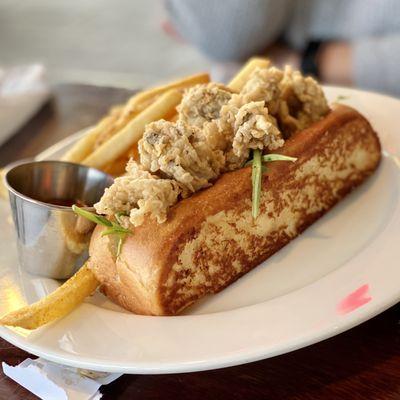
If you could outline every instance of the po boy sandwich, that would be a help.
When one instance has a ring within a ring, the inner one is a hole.
[[[114,183],[95,206],[96,215],[74,205],[78,218],[87,218],[98,224],[91,237],[89,259],[76,275],[40,301],[0,317],[0,324],[34,329],[67,314],[99,287],[114,302],[135,313],[147,315],[175,315],[205,295],[218,292],[261,263],[297,236],[375,171],[381,159],[379,139],[368,121],[353,108],[337,104],[329,107],[322,89],[315,80],[287,67],[283,71],[271,66],[266,59],[252,59],[227,86],[210,82],[207,74],[196,75],[134,95],[125,105],[115,108],[65,154],[64,160],[78,162],[108,171],[116,176]]]
[[[138,146],[140,157],[128,163],[125,175],[116,179],[96,207],[97,212],[115,221],[127,231],[121,248],[119,235],[104,235],[107,227],[98,227],[92,235],[89,266],[101,284],[104,293],[114,301],[134,313],[154,315],[175,315],[204,295],[218,292],[266,259],[307,228],[375,170],[380,160],[380,145],[377,136],[366,119],[349,107],[337,106],[330,110],[321,88],[313,78],[305,77],[288,67],[283,71],[273,67],[255,69],[240,91],[212,83],[197,85],[185,91],[179,107],[176,122],[162,120],[148,124]]]

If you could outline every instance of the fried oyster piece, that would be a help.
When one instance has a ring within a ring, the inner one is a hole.
[[[281,94],[281,88],[280,84],[284,75],[283,71],[275,67],[268,68],[257,68],[252,74],[239,94],[245,99],[245,102],[258,101],[264,101],[267,108],[270,114],[274,115],[278,113]]]
[[[146,128],[143,137],[139,142],[140,161],[144,168],[151,172],[160,173],[164,176],[176,180],[182,188],[184,197],[203,188],[210,186],[210,181],[218,177],[224,165],[225,159],[222,151],[212,149],[209,145],[202,131],[201,130],[182,121],[175,123],[163,120],[148,124]]]
[[[281,133],[278,129],[276,119],[270,115],[264,101],[250,102],[243,96],[234,94],[226,105],[222,106],[220,113],[220,118],[205,124],[203,130],[209,144],[214,148],[222,150],[225,155],[225,162],[224,171],[230,171],[242,167],[248,158],[251,149],[265,149],[271,151],[281,147],[284,143]]]
[[[284,145],[284,141],[279,130],[276,125],[276,120],[269,114],[268,110],[265,106],[264,101],[252,102],[246,104],[241,107],[236,115],[234,126],[234,135],[232,145],[234,154],[244,161],[248,160],[250,149],[267,149],[272,151]]]
[[[179,120],[195,127],[202,128],[205,123],[219,118],[221,107],[229,101],[232,95],[228,88],[218,84],[212,83],[207,84],[200,84],[186,90],[180,105],[177,108],[179,115]]]
[[[305,77],[298,71],[294,71],[291,67],[287,66],[284,71],[284,75],[280,84],[281,90],[281,101],[278,113],[278,119],[284,131],[290,134],[295,131],[304,129],[314,122],[318,121],[329,112],[329,107],[322,89],[316,80],[311,77]]]
[[[143,170],[141,166],[131,159],[127,165],[125,175],[115,179],[113,185],[106,189],[100,201],[94,205],[97,213],[111,216],[120,213],[126,213],[120,219],[123,225],[127,228],[131,223],[134,227],[142,224],[146,214],[157,220],[158,224],[164,222],[167,218],[167,213],[170,207],[177,202],[180,191],[179,185],[174,180],[166,179],[161,179]]]
[[[289,137],[294,132],[305,128],[312,123],[317,121],[327,114],[329,110],[328,104],[321,87],[312,77],[305,77],[298,71],[293,70],[290,66],[286,66],[284,72],[272,66],[267,69],[256,69],[250,77],[240,93],[244,102],[257,101],[263,100],[270,114],[276,118],[279,127],[283,132],[285,137]]]

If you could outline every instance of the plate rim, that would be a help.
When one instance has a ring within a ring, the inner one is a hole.
[[[95,359],[91,361],[81,359],[78,357],[67,358],[54,352],[48,352],[35,345],[27,345],[24,340],[17,340],[23,336],[10,334],[11,329],[4,327],[0,327],[0,337],[17,347],[27,352],[50,361],[72,367],[92,370],[101,372],[146,375],[149,374],[159,375],[164,374],[187,373],[214,370],[246,364],[263,360],[281,355],[307,347],[333,337],[349,330],[375,317],[396,304],[400,301],[400,292],[397,297],[392,299],[386,303],[382,304],[373,311],[369,311],[365,308],[363,312],[356,318],[352,318],[350,322],[343,322],[340,326],[336,325],[334,329],[328,327],[318,335],[308,339],[299,340],[297,343],[290,345],[283,344],[274,351],[256,351],[248,353],[240,358],[229,355],[215,359],[177,364],[160,363],[156,364],[150,363],[136,363],[136,366],[124,363],[115,362],[105,365]]]
[[[307,346],[336,335],[354,327],[370,319],[394,305],[400,300],[400,287],[395,295],[389,296],[384,301],[369,303],[347,316],[341,319],[341,323],[334,322],[334,326],[327,326],[312,337],[297,338],[299,339],[290,345],[284,343],[276,347],[275,351],[255,349],[239,356],[228,355],[219,358],[199,361],[192,363],[184,363],[171,365],[167,363],[147,364],[140,362],[133,362],[134,365],[127,365],[116,362],[104,366],[94,359],[90,361],[82,361],[79,356],[67,358],[59,352],[49,351],[26,340],[12,329],[0,326],[0,336],[14,345],[33,354],[49,360],[71,366],[101,371],[143,374],[157,374],[200,371],[205,370],[223,368],[235,365],[247,363],[275,356]],[[39,154],[36,159],[43,159],[49,154],[54,153],[68,144],[73,143],[76,139],[84,134],[88,127],[62,140]],[[259,307],[268,302],[277,301],[283,297],[293,295],[314,284],[310,284],[282,296],[250,306],[243,307],[237,310],[224,311],[220,313],[232,313],[254,307]],[[329,89],[341,91],[378,95],[398,102],[400,108],[400,100],[387,95],[354,89],[330,86]],[[350,260],[341,265],[340,270],[345,269]],[[201,317],[200,315],[169,318]],[[84,308],[94,307],[93,305],[85,303]],[[326,278],[332,274],[328,275],[316,281],[315,284]],[[159,317],[147,317],[151,318],[161,318]]]

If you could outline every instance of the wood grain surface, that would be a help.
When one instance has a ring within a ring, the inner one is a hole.
[[[273,400],[288,399],[305,400],[328,399],[400,399],[400,304],[369,321],[347,332],[309,347],[291,353],[265,360],[240,366],[198,373],[163,375],[126,375],[101,389],[105,400],[124,399],[230,399],[269,399]],[[130,94],[128,90],[80,85],[62,85],[54,88],[52,100],[13,137],[0,148],[0,162],[2,166],[19,158],[30,157],[70,134],[95,122],[110,106],[124,101]],[[29,400],[37,398],[0,373],[0,400]],[[0,360],[12,365],[18,364],[31,355],[0,339]]]

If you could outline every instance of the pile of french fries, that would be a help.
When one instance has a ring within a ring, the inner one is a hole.
[[[92,128],[64,155],[63,160],[83,164],[106,171],[116,176],[121,175],[124,171],[126,163],[130,157],[137,158],[137,144],[144,132],[145,126],[151,122],[161,119],[174,120],[176,116],[176,106],[180,103],[184,90],[198,84],[210,82],[208,74],[199,74],[184,78],[166,85],[140,92],[129,99],[125,105],[112,108],[109,113]],[[29,329],[35,329],[67,315],[97,289],[99,283],[89,267],[90,259],[73,277],[68,280],[55,291],[37,302],[14,311],[0,318],[0,325],[14,326]],[[249,60],[227,86],[234,92],[239,92],[255,69],[268,67],[269,63],[268,59],[254,58]]]
[[[161,119],[168,119],[174,115],[176,106],[180,103],[183,90],[197,84],[209,82],[209,74],[198,74],[171,83],[166,85],[141,92],[130,98],[124,106],[115,107],[95,126],[64,155],[63,160],[80,163],[99,169],[112,169],[113,165],[121,158],[126,158],[132,152],[143,134],[145,126],[149,123]]]

